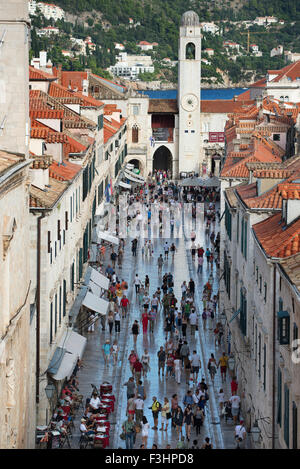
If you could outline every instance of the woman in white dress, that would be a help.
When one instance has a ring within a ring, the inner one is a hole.
[[[147,377],[147,373],[150,369],[149,362],[150,364],[150,356],[148,352],[145,348],[144,353],[141,359],[141,360],[143,367],[143,377],[145,378]]]
[[[180,357],[176,355],[176,357],[174,361],[175,379],[178,384],[180,384],[181,380],[181,371],[182,365]]]
[[[146,450],[147,446],[147,443],[149,432],[150,425],[149,424],[146,417],[144,416],[143,416],[141,424],[141,430],[142,442],[144,445]]]

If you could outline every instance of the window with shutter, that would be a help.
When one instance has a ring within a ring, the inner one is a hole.
[[[55,334],[56,336],[57,330],[57,323],[58,317],[57,298],[57,294],[55,294],[55,303],[54,301],[55,307],[55,314],[54,321],[55,329],[54,327]]]
[[[66,313],[66,307],[67,297],[66,280],[63,280],[63,317],[65,317]]]
[[[53,304],[51,301],[50,308],[50,329],[49,327],[50,331],[50,344],[52,344],[53,338]]]
[[[138,143],[139,139],[139,131],[138,126],[134,125],[132,128],[132,143]]]

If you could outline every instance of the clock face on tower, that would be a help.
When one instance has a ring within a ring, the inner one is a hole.
[[[191,112],[195,110],[197,108],[198,104],[198,99],[196,95],[192,94],[188,94],[184,95],[181,101],[181,104],[184,110]]]

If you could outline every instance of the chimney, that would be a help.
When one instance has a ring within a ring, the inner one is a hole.
[[[45,68],[47,64],[47,52],[45,51],[40,51],[39,55],[40,63],[40,68]]]
[[[57,72],[58,82],[59,85],[62,85],[62,64],[58,64]]]

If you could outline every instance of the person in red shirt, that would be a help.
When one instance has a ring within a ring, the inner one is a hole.
[[[198,257],[203,257],[204,253],[204,250],[202,246],[201,248],[198,244],[198,248],[197,251]]]
[[[142,363],[141,363],[138,358],[135,363],[133,365],[133,370],[135,375],[136,383],[138,383],[139,382],[141,378],[141,374],[143,367]]]
[[[238,388],[238,384],[236,380],[236,377],[234,376],[231,382],[231,391],[232,395],[235,391],[236,394]]]
[[[122,311],[122,317],[124,318],[126,317],[129,303],[129,301],[128,299],[124,294],[120,302],[121,307]]]

